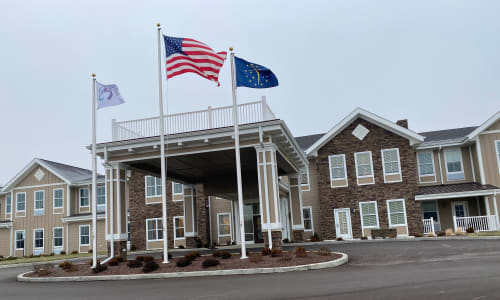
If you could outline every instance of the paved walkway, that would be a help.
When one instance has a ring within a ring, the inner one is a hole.
[[[146,280],[127,282],[62,283],[40,284],[15,282],[15,276],[27,268],[0,270],[0,296],[1,300],[20,299],[123,299],[310,299],[459,299],[499,299],[500,291],[500,240],[444,240],[401,241],[370,243],[339,243],[328,246],[333,250],[348,253],[351,261],[346,265],[332,269],[264,275],[246,275],[230,277],[191,278],[160,280]],[[320,247],[316,245],[310,248]]]

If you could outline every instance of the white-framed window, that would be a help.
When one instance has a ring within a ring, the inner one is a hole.
[[[79,199],[80,207],[88,207],[90,206],[89,197],[89,189],[87,188],[80,188],[79,191]]]
[[[218,236],[221,237],[231,236],[231,214],[229,213],[219,213],[217,214],[218,226]]]
[[[106,186],[97,186],[96,194],[97,204],[97,211],[100,212],[105,211],[106,206],[105,187]]]
[[[172,191],[173,195],[183,195],[184,193],[184,187],[182,183],[172,182]]]
[[[419,176],[433,176],[435,175],[434,166],[434,161],[433,152],[434,151],[431,150],[427,151],[421,151],[417,152],[417,157]]]
[[[21,193],[16,193],[16,212],[25,212],[26,206],[26,193],[24,192],[19,192]]]
[[[42,228],[37,228],[39,229],[34,229],[33,240],[34,240],[33,249],[36,250],[42,250],[44,247],[44,229]]]
[[[376,201],[365,201],[359,203],[360,209],[360,215],[362,228],[378,228],[379,226],[378,210]]]
[[[399,148],[394,148],[392,149],[382,149],[381,152],[384,176],[387,175],[401,175],[400,156],[399,152]],[[400,181],[402,180],[397,180]]]
[[[147,241],[159,241],[163,240],[163,232],[162,219],[160,218],[154,218],[152,219],[146,219],[146,223]]]
[[[309,207],[303,207],[303,213],[304,227],[304,231],[313,231],[313,222],[312,211],[312,207],[308,206]]]
[[[500,172],[500,140],[496,140],[495,143],[497,158],[498,168],[499,174]]]
[[[35,216],[39,216],[44,214],[44,198],[45,192],[42,190],[38,191],[35,191],[34,194],[34,214]]]
[[[439,223],[439,215],[438,211],[437,202],[436,200],[427,200],[422,202],[423,219],[428,219],[433,218],[434,222]]]
[[[79,228],[79,245],[82,246],[90,246],[90,225],[80,225]]]
[[[346,163],[345,154],[340,154],[336,155],[330,155],[329,158],[330,179],[331,181],[338,180],[345,180],[346,182],[347,183],[343,186],[348,186],[347,179],[347,174]],[[340,186],[334,186],[337,187],[342,187]],[[334,187],[333,184],[332,187]]]
[[[402,226],[406,226],[407,224],[406,216],[405,203],[404,199],[395,199],[393,200],[387,200],[387,204],[389,223],[389,227]]]
[[[53,228],[53,247],[54,249],[63,248],[63,227],[57,227]]]
[[[309,174],[309,169],[307,168],[303,170],[300,173],[301,179],[300,177],[301,182],[301,186],[305,188],[302,190],[308,191],[310,190],[310,186],[309,179],[310,181]]]
[[[444,156],[446,165],[446,169],[447,177],[448,181],[460,180],[464,180],[464,170],[463,166],[461,148],[457,148],[455,149],[450,149],[444,150]]]
[[[6,198],[5,213],[7,214],[11,214],[12,210],[12,199],[10,194],[7,194],[5,200]]]
[[[161,178],[159,178],[151,176],[145,176],[145,190],[146,196],[147,198],[152,197],[157,197],[162,195],[162,191]]]
[[[185,227],[184,222],[184,217],[182,216],[175,216],[174,218],[173,216],[174,234],[174,239],[178,240],[179,239],[184,239],[185,235],[184,234]]]
[[[15,250],[24,250],[25,242],[25,231],[23,230],[16,230],[15,233]]]
[[[63,208],[64,200],[64,190],[63,188],[53,189],[53,208],[55,209],[59,208]]]
[[[364,152],[358,152],[354,153],[355,159],[356,170],[357,178],[374,178],[373,171],[372,155],[371,151],[366,151]],[[359,183],[358,181],[358,185],[360,185]]]

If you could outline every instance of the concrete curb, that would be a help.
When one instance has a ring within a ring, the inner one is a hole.
[[[168,273],[146,274],[120,275],[85,276],[63,277],[49,277],[45,278],[33,277],[26,277],[25,275],[32,272],[26,272],[17,276],[17,281],[22,282],[72,282],[95,281],[106,281],[129,280],[151,279],[174,278],[194,277],[213,276],[241,275],[258,274],[279,273],[297,271],[314,270],[339,266],[348,262],[348,255],[343,253],[333,252],[341,255],[341,257],[331,261],[319,263],[287,267],[267,268],[240,269],[230,270],[202,271],[182,272]]]
[[[92,259],[92,255],[87,257],[81,257],[64,259],[52,260],[38,262],[22,263],[15,263],[3,265],[0,265],[0,269],[19,268],[24,267],[28,267],[36,265],[51,264],[57,264],[66,261],[75,262],[87,260]],[[97,257],[99,258],[97,259],[102,259],[107,257],[108,256],[101,255]]]

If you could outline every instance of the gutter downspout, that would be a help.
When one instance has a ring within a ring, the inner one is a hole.
[[[442,145],[439,145],[438,152],[438,160],[440,173],[440,177],[441,185],[445,184],[444,183],[442,168],[441,159],[441,155]]]

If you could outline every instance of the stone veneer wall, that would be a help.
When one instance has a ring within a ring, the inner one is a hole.
[[[131,245],[135,245],[138,250],[142,250],[146,249],[146,219],[151,218],[162,218],[162,203],[145,205],[145,181],[144,177],[147,175],[153,175],[133,168],[132,175],[129,181],[129,199],[130,225]],[[167,218],[168,243],[169,247],[173,247],[173,240],[174,236],[173,229],[173,216],[184,216],[184,201],[172,201],[172,189],[171,182],[167,182]]]
[[[361,227],[359,201],[377,201],[378,214],[380,228],[388,228],[388,220],[386,200],[404,198],[410,235],[417,232],[422,232],[422,215],[420,202],[414,201],[414,196],[417,189],[417,165],[415,152],[410,146],[408,140],[373,124],[362,119],[357,119],[319,150],[317,160],[318,184],[321,210],[319,220],[313,220],[320,223],[320,234],[323,239],[332,239],[336,238],[333,208],[350,208],[353,238],[361,238]],[[381,149],[399,148],[403,182],[397,183],[384,183]],[[354,152],[372,151],[372,156],[375,179],[375,185],[358,186],[354,158]],[[348,187],[332,189],[330,183],[329,163],[328,156],[334,154],[345,154],[347,167]],[[370,131],[362,141],[353,136],[352,132],[360,123]]]

